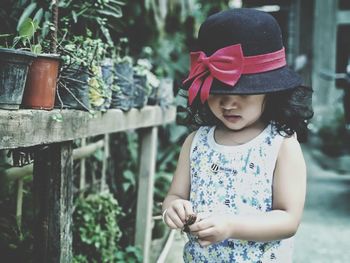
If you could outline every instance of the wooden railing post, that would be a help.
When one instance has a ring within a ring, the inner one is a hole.
[[[72,218],[73,196],[73,174],[72,141],[57,143],[46,146],[36,152],[34,164],[34,207],[36,220],[34,252],[35,256],[35,262],[41,263],[67,263],[72,262]]]
[[[110,156],[109,143],[109,134],[105,134],[104,137],[104,157],[102,163],[101,181],[100,186],[100,191],[103,192],[107,190],[108,188],[107,181],[107,175],[108,161]]]
[[[82,158],[80,162],[80,178],[79,185],[80,195],[83,196],[85,191],[86,175],[86,166],[85,168],[86,163],[85,158]],[[81,143],[81,147],[85,147],[86,145],[86,138],[82,138]]]
[[[152,228],[152,217],[153,197],[154,177],[156,161],[157,141],[157,127],[144,128],[139,131],[141,142],[139,172],[138,189],[136,221],[135,246],[136,245],[142,248],[143,253],[144,263],[148,263],[149,262]]]

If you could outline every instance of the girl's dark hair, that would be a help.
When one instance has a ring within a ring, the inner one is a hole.
[[[288,137],[292,135],[296,132],[299,141],[302,142],[306,141],[307,137],[307,127],[308,121],[313,117],[312,100],[312,89],[309,87],[303,86],[299,86],[295,88],[288,90],[276,92],[266,94],[264,105],[265,106],[264,111],[261,117],[265,123],[274,122],[277,130],[282,136]],[[210,126],[215,125],[220,125],[221,123],[212,113],[209,108],[207,101],[203,106],[197,97],[191,106],[188,105],[186,123],[192,125],[192,128],[196,128],[206,125]]]
[[[296,132],[300,142],[306,141],[307,137],[307,125],[309,120],[313,117],[312,100],[312,88],[304,86],[299,86],[299,87],[289,90],[268,94],[266,95],[265,107],[262,118],[265,122],[274,121],[278,132],[285,136],[291,136]]]

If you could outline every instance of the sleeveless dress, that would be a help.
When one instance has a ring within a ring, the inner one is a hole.
[[[194,212],[207,214],[214,213],[224,213],[248,215],[272,210],[272,192],[273,174],[279,149],[284,137],[278,134],[274,126],[271,122],[260,134],[247,143],[235,146],[218,145],[214,138],[215,127],[203,126],[196,132],[191,146],[190,161],[191,188],[190,197]],[[293,238],[268,242],[259,242],[230,239],[202,248],[192,235],[188,234],[189,241],[185,244],[183,257],[185,262],[217,263],[221,262],[240,263],[288,263],[292,262]]]

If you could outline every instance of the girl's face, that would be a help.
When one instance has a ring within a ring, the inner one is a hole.
[[[265,95],[263,94],[261,95],[210,95],[208,99],[208,105],[213,114],[230,130],[241,130],[247,127],[257,125],[261,125],[262,123],[260,119],[264,109],[264,105]]]

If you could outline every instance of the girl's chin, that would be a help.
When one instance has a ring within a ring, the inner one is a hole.
[[[236,132],[239,131],[243,130],[245,127],[245,125],[234,123],[226,122],[221,123],[223,124],[223,128],[227,130]]]

